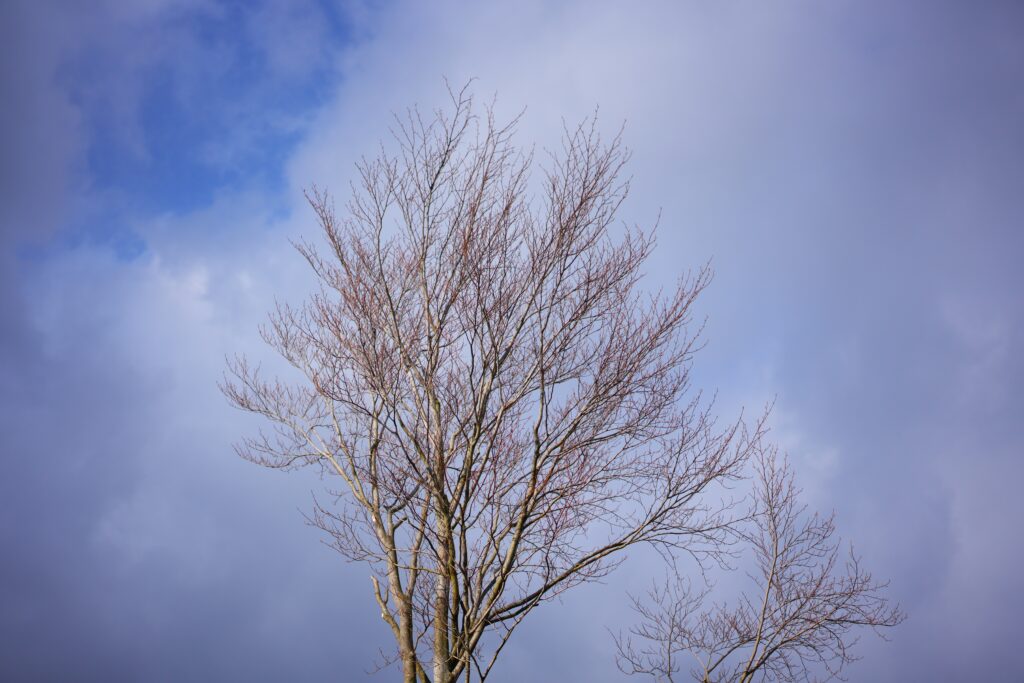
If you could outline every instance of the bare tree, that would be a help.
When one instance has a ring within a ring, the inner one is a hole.
[[[532,156],[512,144],[516,123],[497,125],[490,109],[478,116],[465,90],[452,95],[452,108],[425,120],[415,109],[396,119],[397,154],[357,163],[358,181],[341,217],[327,194],[315,188],[308,196],[330,248],[325,253],[308,243],[297,244],[322,286],[301,308],[279,304],[262,336],[300,373],[295,384],[266,378],[243,358],[232,362],[223,389],[234,405],[269,418],[274,429],[238,446],[243,457],[274,468],[317,466],[340,483],[330,506],[317,504],[311,517],[345,557],[370,564],[373,594],[396,642],[405,682],[484,680],[515,627],[541,602],[611,571],[637,543],[706,560],[717,556],[727,540],[728,506],[714,488],[737,478],[759,425],[716,427],[708,405],[689,389],[689,368],[699,332],[691,324],[691,306],[710,278],[706,268],[681,279],[672,293],[651,295],[638,291],[641,266],[653,248],[653,233],[626,228],[617,240],[610,228],[629,187],[620,174],[628,156],[617,137],[603,143],[592,120],[564,134],[564,147],[545,168],[539,201],[527,192]]]
[[[759,446],[754,462],[756,487],[750,519],[754,531],[739,534],[752,552],[757,568],[749,576],[757,591],[742,594],[735,607],[720,605],[701,611],[708,590],[694,591],[692,583],[679,575],[651,589],[646,600],[633,598],[633,607],[642,620],[626,637],[616,638],[619,668],[629,674],[646,674],[658,680],[675,683],[683,672],[702,683],[766,681],[810,681],[818,671],[828,679],[841,678],[842,669],[855,658],[850,648],[857,642],[857,630],[866,627],[875,631],[898,624],[905,618],[898,607],[890,606],[881,593],[886,584],[875,581],[851,550],[842,562],[832,516],[809,515],[800,503],[789,466],[773,447]]]

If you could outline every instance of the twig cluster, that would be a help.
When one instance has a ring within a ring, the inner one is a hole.
[[[641,622],[626,635],[616,638],[619,668],[629,674],[644,674],[671,683],[682,680],[681,675],[704,683],[766,681],[803,681],[840,678],[843,668],[856,658],[851,650],[863,628],[879,630],[899,624],[905,617],[898,607],[890,605],[881,593],[887,584],[875,581],[851,549],[844,557],[835,536],[834,517],[811,514],[800,503],[790,467],[774,447],[759,445],[754,462],[756,487],[748,526],[736,528],[757,569],[748,575],[753,588],[743,593],[735,604],[703,608],[708,590],[694,590],[692,583],[677,575],[651,589],[646,598],[633,598],[633,607]]]

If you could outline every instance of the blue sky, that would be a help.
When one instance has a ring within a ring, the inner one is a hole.
[[[0,7],[0,150],[0,347],[0,548],[0,678],[15,680],[363,680],[389,636],[372,607],[365,572],[333,555],[301,521],[317,479],[261,470],[233,456],[230,443],[255,425],[226,405],[216,388],[226,353],[245,352],[275,365],[255,331],[274,299],[299,300],[313,282],[287,240],[316,232],[300,192],[315,182],[344,197],[353,163],[387,137],[391,113],[413,104],[429,109],[445,100],[443,80],[468,81],[506,117],[526,107],[520,141],[551,146],[563,125],[599,109],[609,131],[625,120],[634,189],[622,218],[648,226],[660,214],[659,245],[647,273],[653,288],[712,257],[717,277],[701,303],[709,343],[694,365],[699,385],[718,390],[723,415],[776,400],[772,433],[793,459],[809,503],[838,514],[839,526],[911,616],[887,642],[865,638],[851,681],[985,680],[1021,670],[1016,635],[1023,606],[1020,480],[1024,472],[1024,274],[1024,168],[1024,14],[1013,2],[553,3],[534,1],[499,4],[170,0],[83,3],[12,1]],[[660,569],[640,555],[606,586],[584,589],[538,611],[507,651],[501,681],[619,680],[605,627],[625,625],[626,591]]]

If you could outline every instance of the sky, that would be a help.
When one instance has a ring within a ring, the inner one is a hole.
[[[808,504],[837,514],[839,529],[910,617],[884,641],[865,636],[850,681],[1002,681],[1022,670],[1018,633],[1024,606],[1024,496],[1024,268],[1024,9],[1010,1],[560,2],[471,3],[173,0],[0,3],[0,628],[0,678],[7,680],[392,680],[395,670],[369,674],[390,636],[373,607],[366,570],[335,555],[303,521],[317,477],[265,470],[236,457],[231,444],[257,424],[227,405],[217,388],[226,355],[242,352],[277,367],[256,331],[276,299],[299,302],[315,283],[288,240],[317,233],[301,192],[315,182],[345,196],[355,160],[376,153],[395,111],[444,104],[445,82],[466,83],[506,118],[526,108],[518,141],[553,147],[563,127],[598,109],[606,131],[624,124],[634,188],[620,215],[628,223],[661,225],[644,284],[654,290],[711,258],[716,278],[699,303],[707,345],[694,362],[695,384],[717,394],[723,416],[775,401],[771,434],[793,461]],[[583,587],[537,610],[505,650],[496,681],[620,681],[608,630],[629,626],[626,592],[661,570],[641,554],[602,586]]]

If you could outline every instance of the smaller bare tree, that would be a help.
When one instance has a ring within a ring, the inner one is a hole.
[[[633,597],[633,608],[642,620],[625,636],[616,637],[619,669],[628,674],[647,674],[660,681],[676,683],[683,671],[702,683],[769,681],[805,681],[840,678],[843,668],[856,658],[851,651],[861,627],[867,627],[882,635],[881,628],[895,626],[905,618],[898,606],[891,606],[881,593],[887,584],[874,580],[851,549],[844,560],[835,536],[834,516],[809,515],[802,504],[788,464],[774,447],[760,446],[755,461],[756,476],[749,531],[739,535],[754,557],[757,569],[749,575],[757,590],[743,593],[734,606],[717,605],[703,609],[707,589],[697,590],[679,574],[660,585],[655,584],[644,599]]]

